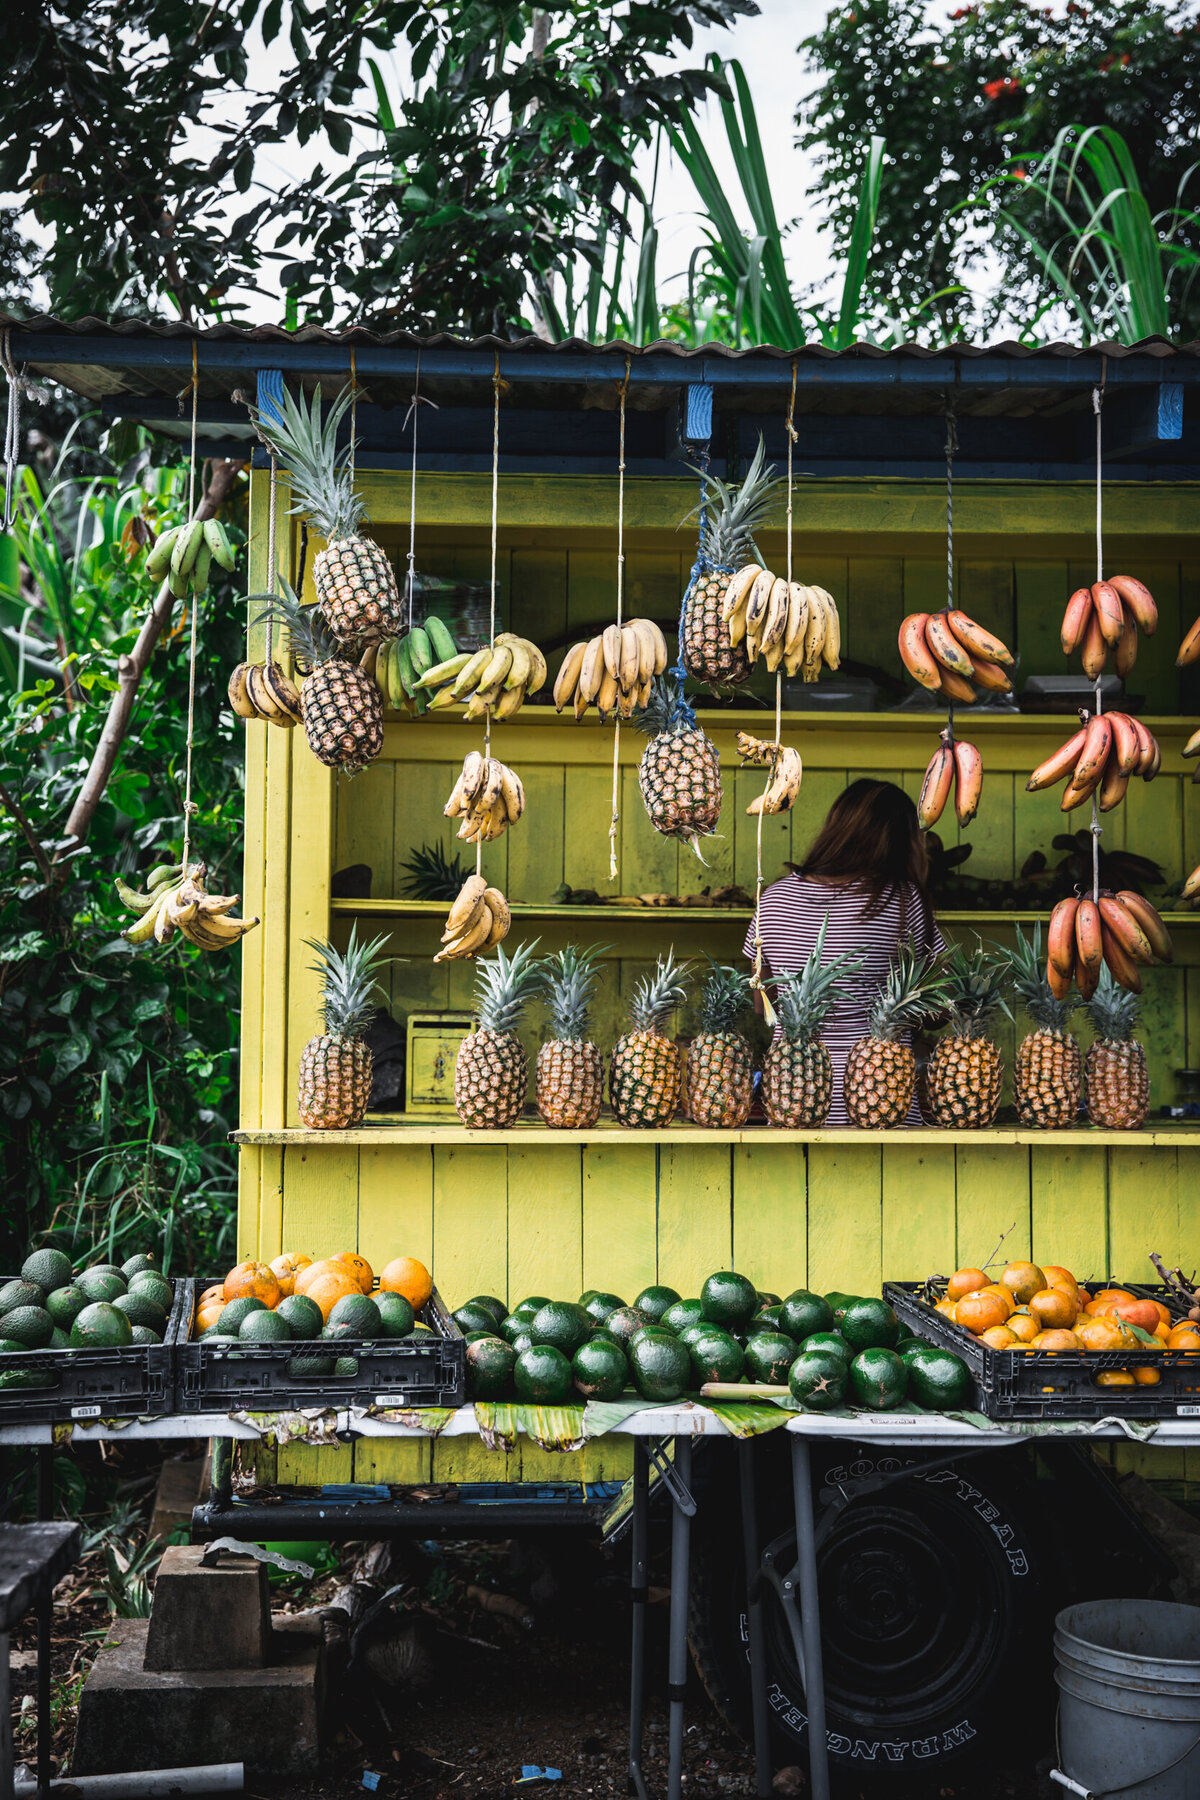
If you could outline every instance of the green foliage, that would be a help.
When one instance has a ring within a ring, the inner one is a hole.
[[[1002,198],[987,184],[1011,165],[1010,158],[1048,153],[1064,127],[1111,126],[1135,149],[1145,197],[1152,216],[1171,209],[1200,135],[1200,32],[1194,7],[1146,6],[1139,0],[1105,0],[1053,8],[988,0],[943,14],[916,0],[856,0],[830,10],[824,27],[801,45],[819,82],[797,114],[802,144],[814,153],[820,171],[814,192],[828,203],[828,226],[839,251],[848,255],[857,216],[864,141],[875,134],[887,140],[888,165],[879,203],[872,283],[891,306],[904,306],[913,295],[938,290],[937,311],[947,329],[967,311],[959,284],[985,255],[1002,261],[986,323],[1036,310],[1045,293],[1042,249],[1060,234],[1056,223],[1034,240],[998,218]],[[1200,292],[1177,289],[1171,329],[1186,337],[1200,329]],[[948,225],[950,216],[969,195],[976,198]]]
[[[103,725],[120,655],[132,647],[153,586],[140,573],[147,527],[177,523],[187,510],[186,473],[150,466],[148,441],[139,434],[133,458],[120,470],[75,478],[69,444],[44,483],[28,468],[22,472],[19,569],[0,582],[0,1241],[9,1262],[45,1229],[67,1248],[104,1242],[109,1254],[155,1245],[179,1267],[193,1266],[228,1243],[234,1183],[232,1154],[223,1141],[232,1124],[239,962],[171,944],[134,950],[118,935],[128,922],[112,886],[118,873],[140,886],[139,873],[180,855],[186,722],[187,636],[180,621],[142,680],[134,722],[85,845],[68,848],[62,830]],[[193,843],[208,863],[213,889],[237,890],[241,843],[241,742],[224,702],[226,673],[242,643],[231,578],[223,577],[200,604]]]

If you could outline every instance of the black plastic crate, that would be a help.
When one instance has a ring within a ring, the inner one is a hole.
[[[205,1285],[193,1281],[175,1352],[176,1404],[177,1412],[264,1412],[322,1407],[421,1406],[461,1406],[465,1396],[465,1341],[436,1289],[418,1317],[437,1336],[422,1341],[341,1339],[334,1345],[324,1340],[216,1345],[192,1339],[197,1293]],[[297,1378],[287,1373],[287,1363],[296,1355],[328,1355],[355,1359],[358,1370],[352,1375]]]
[[[957,1354],[969,1368],[976,1387],[976,1409],[994,1420],[1089,1419],[1116,1416],[1132,1418],[1200,1417],[1200,1351],[1168,1350],[1128,1350],[1089,1352],[995,1351],[936,1311],[933,1301],[944,1296],[945,1281],[884,1283],[884,1297],[910,1332]],[[1087,1281],[1083,1284],[1092,1294],[1105,1286],[1120,1286],[1137,1295],[1161,1301],[1174,1315],[1183,1316],[1184,1308],[1177,1295],[1160,1285]],[[1104,1387],[1096,1385],[1097,1373],[1151,1367],[1161,1376],[1155,1385]]]
[[[133,1345],[122,1348],[41,1349],[5,1352],[0,1358],[0,1373],[31,1371],[47,1378],[45,1387],[0,1390],[0,1424],[60,1423],[65,1421],[158,1416],[174,1410],[174,1346],[191,1315],[195,1284],[185,1279],[172,1282],[174,1298],[162,1345]]]

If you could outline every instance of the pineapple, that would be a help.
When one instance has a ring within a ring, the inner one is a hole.
[[[715,501],[707,505],[700,537],[700,558],[709,568],[699,575],[686,597],[680,647],[681,662],[689,675],[720,692],[745,683],[752,670],[744,645],[733,646],[722,612],[729,576],[753,559],[762,560],[752,534],[761,526],[782,483],[764,463],[764,448],[761,435],[757,450],[741,486],[731,487],[712,475],[706,477],[708,497],[715,493]]]
[[[750,999],[750,976],[742,969],[710,962],[710,972],[704,984],[699,1007],[699,1030],[688,1047],[684,1076],[685,1110],[691,1121],[701,1126],[732,1127],[746,1123],[753,1102],[753,1056],[748,1041],[735,1027]]]
[[[943,959],[944,993],[950,1016],[950,1033],[939,1040],[930,1058],[927,1073],[932,1121],[942,1127],[981,1128],[993,1125],[999,1108],[1003,1079],[1003,1058],[988,1032],[999,1012],[1012,1017],[1002,992],[1008,980],[1008,969],[1004,961],[991,959],[980,944],[970,956],[957,944]]]
[[[283,581],[284,596],[273,601],[267,612],[286,621],[294,654],[306,671],[300,690],[302,721],[309,746],[321,762],[352,775],[381,754],[384,738],[382,698],[374,679],[355,663],[341,654],[319,607],[301,604],[291,587]]]
[[[1145,1122],[1149,1109],[1149,1080],[1144,1049],[1132,1036],[1141,1008],[1135,995],[1115,983],[1106,964],[1102,967],[1096,992],[1087,1006],[1096,1035],[1087,1052],[1085,1067],[1087,1110],[1090,1123],[1110,1129],[1137,1129]]]
[[[697,723],[678,686],[673,694],[664,683],[656,681],[646,706],[637,713],[637,723],[651,738],[639,762],[639,785],[649,818],[656,831],[682,840],[698,852],[698,840],[712,832],[720,815],[722,794],[719,755],[714,745]]]
[[[337,450],[337,432],[352,398],[349,386],[341,392],[322,422],[320,386],[316,387],[309,408],[284,388],[281,417],[254,412],[256,426],[290,472],[295,512],[303,515],[327,542],[313,562],[313,580],[318,600],[338,641],[370,641],[401,635],[407,622],[391,563],[382,547],[360,534],[366,507],[354,491],[349,445]]]
[[[776,978],[775,1005],[781,1027],[763,1062],[761,1093],[766,1114],[772,1125],[794,1128],[819,1126],[825,1121],[831,1103],[833,1074],[830,1056],[818,1034],[847,976],[862,966],[861,956],[845,955],[823,966],[822,959],[828,918],[827,914],[810,957],[800,971]]]
[[[677,965],[670,950],[665,958],[660,958],[652,975],[643,978],[637,986],[630,1009],[631,1030],[618,1040],[612,1052],[610,1068],[610,1100],[619,1123],[640,1128],[668,1125],[675,1116],[681,1087],[682,1059],[681,1049],[666,1037],[663,1028],[668,1014],[687,998],[683,979],[687,965]]]
[[[455,1065],[454,1090],[456,1112],[465,1125],[503,1129],[516,1121],[525,1105],[528,1085],[527,1055],[516,1031],[524,1005],[540,978],[539,967],[532,959],[534,945],[521,945],[509,959],[498,946],[493,960],[480,959],[476,967],[477,1026],[461,1043]]]
[[[943,984],[931,959],[920,958],[911,944],[902,945],[895,953],[887,979],[879,989],[869,1015],[871,1032],[850,1047],[844,1075],[844,1098],[848,1113],[855,1125],[872,1128],[897,1126],[904,1122],[911,1106],[916,1085],[916,1060],[911,1047],[897,1041],[936,1011]]]
[[[342,1128],[358,1124],[365,1113],[372,1085],[373,1055],[363,1038],[375,1015],[379,970],[389,959],[378,955],[387,939],[380,937],[360,947],[353,925],[344,956],[327,941],[304,940],[317,954],[318,962],[309,966],[320,976],[323,1034],[307,1041],[300,1059],[298,1109],[302,1124],[311,1129]]]
[[[1073,1125],[1078,1113],[1081,1082],[1081,1055],[1078,1041],[1067,1029],[1073,1002],[1056,998],[1047,982],[1041,951],[1041,931],[1038,923],[1030,943],[1016,927],[1016,947],[1006,953],[1014,990],[1036,1028],[1018,1047],[1014,1075],[1014,1096],[1021,1123],[1046,1128]]]
[[[581,952],[570,946],[545,959],[539,972],[549,1004],[551,1036],[540,1047],[536,1069],[537,1110],[546,1124],[554,1128],[591,1127],[599,1116],[603,1094],[604,1062],[598,1046],[590,1040],[588,1009],[597,979],[596,961],[604,952],[597,945]]]

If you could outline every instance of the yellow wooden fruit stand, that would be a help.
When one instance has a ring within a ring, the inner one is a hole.
[[[1081,1272],[1147,1277],[1149,1250],[1191,1266],[1200,1257],[1200,1141],[1195,1124],[1159,1119],[1181,1070],[1200,1062],[1200,915],[1174,914],[1176,964],[1148,972],[1143,1028],[1155,1107],[1144,1130],[859,1131],[703,1130],[682,1122],[665,1130],[550,1131],[532,1116],[501,1132],[371,1113],[357,1130],[311,1132],[298,1126],[295,1083],[301,1047],[319,1026],[310,938],[388,932],[392,1014],[471,1008],[473,965],[432,963],[446,907],[398,898],[401,862],[421,843],[455,844],[441,807],[479,730],[445,713],[408,721],[389,714],[383,755],[352,781],[321,766],[297,732],[247,725],[244,906],[264,923],[244,944],[239,1255],[356,1248],[376,1265],[401,1252],[424,1259],[451,1306],[482,1290],[516,1301],[529,1291],[571,1296],[588,1286],[630,1295],[655,1279],[690,1294],[711,1269],[733,1265],[763,1287],[877,1290],[882,1278],[914,1278],[987,1257],[1003,1234],[1006,1255],[1050,1258]],[[596,1014],[598,1041],[610,1048],[635,981],[669,943],[680,956],[737,958],[748,915],[712,909],[556,905],[560,884],[607,892],[612,726],[555,714],[547,692],[493,732],[493,751],[519,771],[529,800],[523,821],[484,851],[484,871],[513,905],[511,946],[536,935],[543,949],[596,939],[609,946]],[[1174,884],[1200,860],[1200,794],[1180,753],[1192,727],[1173,657],[1200,606],[1195,480],[1113,464],[1104,487],[1106,566],[1136,573],[1155,591],[1162,619],[1131,680],[1163,751],[1162,773],[1105,820],[1105,841],[1155,858]],[[894,638],[902,614],[945,598],[945,478],[897,473],[880,438],[885,475],[811,472],[804,451],[821,436],[821,417],[807,420],[798,452],[793,551],[796,576],[826,585],[841,609],[844,656],[901,674]],[[1065,596],[1094,572],[1094,491],[1089,469],[980,473],[979,456],[955,484],[956,602],[1015,648],[1019,675],[1065,672],[1057,631]],[[500,473],[498,588],[504,625],[557,648],[602,627],[614,611],[617,480],[612,471]],[[752,705],[701,713],[726,770],[724,809],[704,867],[649,826],[637,790],[638,733],[622,730],[618,887],[625,896],[755,883],[755,826],[744,810],[763,776],[738,769],[735,732],[767,728],[761,694]],[[793,813],[764,822],[766,879],[802,853],[835,793],[861,773],[890,777],[915,794],[937,733],[934,713],[788,712],[783,736],[804,754],[804,785]],[[981,812],[962,837],[973,846],[969,873],[1007,881],[1064,826],[1057,791],[1027,795],[1025,775],[1070,733],[1070,718],[959,711],[959,730],[980,745],[986,770]],[[626,613],[676,616],[694,551],[695,480],[678,464],[625,480]],[[416,479],[416,552],[422,574],[488,579],[491,475],[436,459]],[[497,1479],[498,1457],[463,1443],[279,1452],[278,1474],[308,1480]],[[402,569],[410,532],[408,467],[377,468],[360,452],[360,484],[374,532]],[[1003,909],[940,915],[948,937],[1010,940],[1014,922],[1039,916]],[[267,476],[258,468],[252,480],[250,587],[267,587]],[[526,1448],[507,1459],[510,1479],[562,1478],[564,1459]],[[370,900],[332,899],[331,873],[353,863],[371,867]],[[280,566],[296,579],[300,526],[280,530]],[[782,509],[760,543],[772,567],[784,565]],[[592,1476],[624,1471],[624,1449],[587,1452]],[[580,388],[615,403],[597,352],[597,377]],[[445,346],[425,369],[453,373],[454,350]],[[504,372],[519,394],[523,363],[515,355]],[[1046,424],[1025,417],[1032,456]],[[1025,1022],[1006,1029],[1006,1063]],[[540,1020],[531,1016],[524,1035],[533,1052]]]

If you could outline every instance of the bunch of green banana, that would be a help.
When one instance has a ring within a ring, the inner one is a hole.
[[[209,896],[204,886],[205,865],[197,864],[187,870],[180,864],[160,866],[149,873],[145,892],[136,890],[117,877],[116,888],[122,903],[139,917],[122,935],[132,944],[139,945],[151,941],[164,944],[177,930],[190,942],[208,951],[227,948],[260,923],[257,919],[236,918],[231,916],[240,896]]]
[[[158,536],[146,559],[145,569],[148,576],[156,580],[166,579],[173,594],[182,599],[189,587],[198,594],[206,589],[212,562],[229,572],[235,568],[236,555],[220,520],[210,519],[204,521],[194,520],[169,529]]]
[[[513,718],[528,696],[545,686],[548,670],[540,649],[530,640],[508,632],[497,635],[493,644],[471,653],[459,653],[429,668],[416,683],[417,691],[432,691],[429,710],[439,710],[465,703],[467,720],[480,719],[489,713],[496,721]]]
[[[302,721],[300,690],[277,662],[266,663],[239,663],[231,673],[228,684],[228,696],[233,712],[244,720],[260,719],[289,728]]]
[[[429,697],[419,686],[421,678],[433,667],[456,657],[457,649],[454,638],[444,623],[435,616],[430,616],[423,626],[415,626],[403,637],[384,640],[379,646],[374,665],[374,675],[386,705],[411,716],[423,714],[429,707]]]

